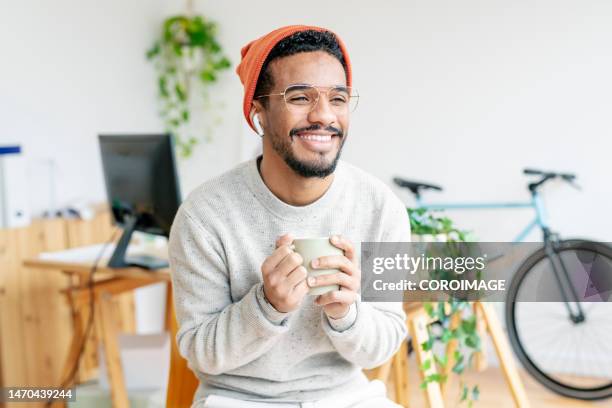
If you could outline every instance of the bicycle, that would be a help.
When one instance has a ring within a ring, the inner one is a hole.
[[[512,242],[522,242],[533,229],[539,227],[543,237],[543,246],[527,257],[517,270],[511,281],[506,297],[505,316],[508,332],[513,349],[526,370],[545,387],[559,394],[576,399],[591,400],[604,399],[612,396],[612,302],[585,302],[581,300],[571,279],[573,268],[578,260],[580,265],[597,265],[605,271],[608,283],[612,277],[612,248],[602,243],[583,239],[571,239],[563,240],[549,228],[539,190],[546,182],[558,178],[577,187],[574,174],[550,172],[533,169],[523,169],[524,175],[540,177],[527,185],[531,199],[527,202],[455,203],[427,203],[422,200],[421,192],[426,190],[443,191],[440,186],[395,177],[393,181],[398,187],[409,189],[416,198],[416,207],[431,210],[532,208],[535,212],[535,217],[515,238]],[[563,302],[534,303],[520,300],[543,274],[552,273]]]

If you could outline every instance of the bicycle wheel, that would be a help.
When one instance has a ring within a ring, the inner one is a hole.
[[[612,396],[612,302],[580,302],[585,319],[578,322],[571,321],[565,302],[534,302],[534,291],[544,287],[549,291],[554,287],[558,288],[549,259],[543,248],[534,253],[520,266],[510,285],[506,303],[506,322],[511,343],[519,359],[530,374],[543,385],[556,393],[573,398],[587,400],[604,399]],[[566,267],[570,276],[583,275],[587,267],[590,272],[596,264],[599,276],[605,275],[608,282],[612,276],[612,248],[599,243],[581,240],[568,240],[559,242],[557,254]]]

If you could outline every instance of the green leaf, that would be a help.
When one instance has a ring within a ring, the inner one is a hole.
[[[453,334],[450,329],[445,328],[441,336],[441,340],[443,343],[447,343],[453,338]]]
[[[173,16],[168,18],[164,21],[163,28],[163,37],[166,42],[171,41],[173,37],[174,32],[180,29],[181,23],[187,19],[183,16]]]
[[[458,339],[459,337],[459,330],[457,329],[452,329],[451,332],[451,337],[454,339]]]
[[[428,382],[440,382],[442,381],[442,377],[441,374],[437,373],[433,373],[435,374],[431,374],[425,377],[425,380]]]
[[[203,24],[201,20],[197,18],[190,22],[188,29],[188,33],[191,45],[203,46],[212,40],[209,32]]]
[[[463,384],[462,392],[460,400],[460,402],[462,402],[466,400],[468,396],[468,392],[469,390],[467,386],[468,385]]]
[[[426,359],[421,366],[421,371],[426,371],[430,369],[431,367],[431,359]]]
[[[476,350],[480,350],[480,339],[477,333],[467,336],[465,340],[465,345]]]
[[[458,374],[461,374],[464,370],[464,357],[462,353],[457,350],[456,350],[454,354],[454,357],[455,363],[453,366],[452,371]]]
[[[219,44],[215,41],[213,42],[211,41],[209,45],[210,51],[215,54],[220,52],[221,50],[221,48]]]
[[[151,60],[153,58],[158,55],[159,55],[160,51],[160,46],[159,42],[155,42],[153,46],[148,50],[147,49],[146,55],[147,59]]]
[[[181,148],[181,152],[182,156],[186,158],[191,156],[193,150],[190,145],[184,144],[180,145]]]
[[[437,310],[437,315],[438,319],[442,321],[442,322],[446,321],[445,306],[445,302],[439,300]]]
[[[423,305],[425,309],[425,310],[429,316],[430,317],[434,317],[434,313],[432,304],[428,302],[427,302]]]
[[[423,351],[427,351],[431,350],[433,346],[434,340],[431,336],[428,340],[422,343],[421,344]]]
[[[476,327],[476,317],[477,316],[473,315],[466,319],[461,322],[461,327],[463,331],[467,334],[470,334],[475,333]]]
[[[174,52],[174,53],[177,57],[181,57],[183,53],[182,46],[181,44],[175,44],[177,43],[173,44],[172,48]]]
[[[216,76],[214,72],[210,70],[204,70],[200,72],[200,79],[205,82],[212,82],[216,81]]]
[[[447,357],[445,356],[438,356],[437,354],[433,356],[435,360],[439,365],[443,367],[446,366],[447,362]]]
[[[187,96],[185,87],[182,84],[178,83],[175,86],[175,91],[179,101],[183,102],[187,100]]]
[[[167,80],[165,76],[160,76],[158,80],[158,85],[160,96],[163,98],[167,98],[169,95],[167,88]]]
[[[463,361],[459,361],[453,366],[452,371],[457,374],[462,374],[464,370],[464,365]]]
[[[214,64],[214,68],[217,70],[222,70],[231,67],[231,64],[228,58],[224,57],[223,57],[215,63]]]
[[[181,115],[184,122],[188,122],[189,121],[190,115],[189,111],[185,110],[183,111],[182,111]]]
[[[479,399],[480,391],[478,385],[475,385],[472,390],[472,398],[473,400],[477,400]]]

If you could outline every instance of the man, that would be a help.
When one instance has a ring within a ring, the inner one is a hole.
[[[360,303],[359,244],[364,241],[410,241],[409,221],[403,205],[384,184],[338,158],[348,135],[350,113],[358,95],[351,87],[351,65],[345,46],[334,33],[317,27],[293,26],[278,29],[244,46],[237,71],[245,88],[244,112],[247,122],[262,137],[263,155],[207,182],[191,193],[178,212],[170,236],[170,256],[179,329],[177,340],[181,352],[201,381],[193,405],[203,407],[262,407],[371,408],[400,407],[385,397],[385,386],[379,381],[368,382],[361,369],[379,366],[390,358],[406,337],[405,317],[400,303]],[[292,241],[296,237],[330,237],[331,243],[344,251],[344,255],[321,257],[312,267],[337,269],[341,272],[311,281],[299,255],[292,250]],[[339,284],[341,289],[315,297],[307,294],[310,287]]]

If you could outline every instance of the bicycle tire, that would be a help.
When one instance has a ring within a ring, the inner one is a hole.
[[[562,383],[548,374],[534,362],[522,343],[517,327],[516,314],[516,298],[525,279],[534,267],[547,257],[543,247],[529,256],[519,267],[510,284],[505,305],[505,316],[510,342],[518,358],[530,375],[547,388],[556,393],[571,398],[585,400],[598,400],[612,397],[612,378],[608,384],[597,387],[581,388]],[[591,251],[603,255],[612,261],[612,248],[602,243],[580,239],[562,240],[558,244],[559,252],[574,250]]]

